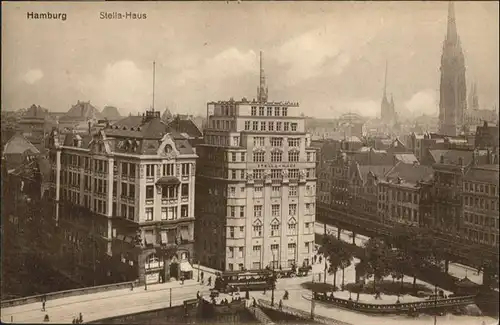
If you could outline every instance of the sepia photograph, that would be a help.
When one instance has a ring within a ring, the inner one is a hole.
[[[73,1],[2,1],[1,9],[1,322],[5,324],[159,324],[488,325],[499,324],[499,59],[499,1],[256,1],[232,0],[228,1]]]

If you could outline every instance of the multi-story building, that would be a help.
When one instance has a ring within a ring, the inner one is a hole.
[[[400,223],[411,226],[422,226],[424,222],[425,213],[429,214],[431,211],[425,211],[421,202],[423,183],[429,181],[433,175],[432,167],[419,165],[418,163],[408,164],[399,163],[386,173],[384,177],[378,184],[378,207],[379,219],[388,224],[395,224]]]
[[[53,130],[48,143],[52,174],[53,189],[50,196],[56,203],[56,220],[61,228],[62,245],[60,254],[67,257],[67,268],[77,277],[84,279],[104,277],[103,282],[107,282],[111,278],[120,280],[145,279],[149,283],[166,281],[173,277],[188,276],[192,269],[189,263],[193,253],[195,164],[197,156],[188,141],[168,128],[160,119],[159,112],[149,111],[144,116],[129,116],[91,136],[75,134],[67,134],[63,143],[59,142],[58,132]]]
[[[498,202],[499,180],[499,165],[498,164],[478,165],[474,165],[466,172],[463,183],[463,200],[464,214],[462,232],[465,237],[473,242],[491,246],[498,248],[499,244],[499,207]]]
[[[310,137],[305,131],[305,118],[299,113],[299,104],[290,102],[273,102],[267,100],[267,91],[261,57],[261,76],[257,100],[225,101],[207,103],[208,121],[204,134],[205,144],[196,147],[199,157],[196,192],[196,238],[197,257],[204,263],[212,267],[226,270],[259,269],[267,267],[288,267],[310,263],[314,245],[314,239],[316,177],[315,172],[316,150],[311,146]]]
[[[475,146],[480,149],[489,149],[498,150],[499,146],[499,128],[498,123],[495,125],[489,125],[485,120],[482,126],[477,127],[475,137]]]

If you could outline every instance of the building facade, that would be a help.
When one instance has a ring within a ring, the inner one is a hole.
[[[499,209],[498,200],[499,178],[499,168],[498,164],[490,164],[486,165],[476,165],[471,167],[465,175],[463,186],[463,196],[464,216],[462,232],[465,237],[475,243],[487,245],[498,248],[499,244]]]
[[[288,102],[273,102],[267,100],[267,89],[262,69],[257,100],[225,101],[207,103],[208,121],[204,136],[205,144],[196,147],[199,157],[196,192],[196,238],[196,251],[201,262],[214,268],[226,270],[259,269],[267,267],[290,267],[294,265],[309,264],[313,253],[316,186],[316,151],[311,145],[310,137],[305,131],[305,118],[299,113],[299,104]]]
[[[444,135],[453,136],[458,135],[464,123],[464,118],[467,105],[467,101],[465,71],[465,60],[459,36],[457,31],[454,7],[453,2],[449,2],[448,11],[447,34],[443,44],[443,50],[441,60],[440,99],[439,108],[439,133]]]
[[[190,263],[193,251],[195,164],[197,155],[186,139],[171,131],[160,121],[159,112],[151,111],[142,116],[129,116],[89,137],[69,133],[61,144],[56,129],[52,132],[48,145],[50,152],[49,156],[52,167],[52,186],[51,197],[57,205],[55,218],[61,229],[61,254],[66,255],[72,272],[83,279],[95,277],[96,272],[105,277],[126,280],[140,279],[152,283],[167,281],[172,277],[188,276],[192,269]]]

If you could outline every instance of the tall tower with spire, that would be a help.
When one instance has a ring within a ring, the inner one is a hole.
[[[468,109],[474,110],[478,110],[479,108],[479,103],[477,91],[477,86],[476,82],[473,82],[471,85],[471,90],[470,88],[469,94]]]
[[[266,79],[264,70],[263,65],[263,54],[261,50],[260,53],[260,81],[259,86],[257,90],[257,98],[258,102],[267,102],[268,98],[268,89],[266,83]]]
[[[448,10],[447,34],[443,44],[443,50],[441,60],[441,68],[439,114],[439,132],[445,135],[456,136],[464,123],[464,117],[467,106],[467,100],[465,70],[465,60],[461,45],[460,39],[457,32],[454,6],[453,2],[449,2]]]
[[[386,60],[385,73],[384,84],[383,95],[381,105],[381,118],[382,122],[388,125],[392,125],[395,121],[395,111],[394,102],[392,94],[391,95],[391,99],[389,102],[387,95],[387,87],[388,65]]]

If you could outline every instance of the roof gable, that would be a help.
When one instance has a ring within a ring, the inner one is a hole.
[[[40,153],[38,149],[29,141],[21,134],[16,134],[10,138],[5,145],[3,152],[3,154],[23,154],[27,152],[34,154]]]

